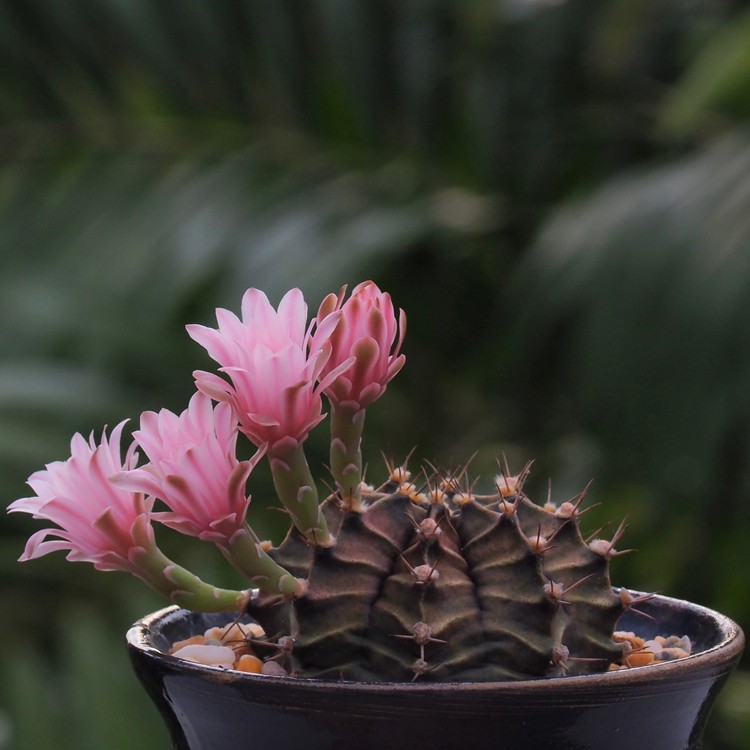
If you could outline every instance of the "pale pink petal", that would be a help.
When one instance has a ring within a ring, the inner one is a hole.
[[[49,528],[35,532],[28,540],[23,553],[19,558],[19,561],[26,561],[40,557],[51,552],[71,549],[71,543],[65,540],[45,541],[48,536],[55,535],[60,535],[60,529]]]
[[[217,375],[203,371],[195,371],[193,374],[197,386],[199,390],[214,400],[219,401],[226,401],[228,396],[234,390],[231,385]]]
[[[261,318],[261,322],[269,322],[268,318],[262,318],[272,310],[270,303],[265,293],[258,289],[254,288],[250,288],[244,293],[241,304],[242,318],[244,323]]]
[[[221,336],[219,332],[205,326],[194,324],[186,325],[186,330],[191,338],[205,348],[213,360],[220,361],[225,357],[227,348],[225,340]]]
[[[285,331],[289,339],[295,343],[301,346],[303,343],[307,326],[307,320],[308,310],[301,291],[295,288],[287,292],[282,299],[278,308],[278,317],[285,325]]]
[[[132,492],[140,492],[157,497],[159,497],[160,484],[156,477],[151,473],[145,469],[135,469],[133,470],[120,472],[115,474],[110,477],[110,482],[116,487]]]
[[[254,423],[261,427],[276,429],[280,427],[280,422],[272,417],[260,414],[252,413],[254,414],[246,414]]]

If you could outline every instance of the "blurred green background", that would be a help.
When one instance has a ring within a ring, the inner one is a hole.
[[[750,16],[745,3],[713,0],[4,0],[0,12],[0,483],[6,504],[25,493],[29,473],[67,455],[69,437],[163,406],[182,410],[193,389],[191,371],[210,362],[183,332],[187,322],[213,324],[216,305],[237,309],[245,287],[260,286],[276,301],[289,286],[301,286],[313,309],[326,292],[374,277],[408,313],[407,367],[368,417],[367,449],[372,477],[380,471],[380,449],[401,457],[411,450],[445,464],[464,462],[479,448],[472,468],[490,478],[502,453],[516,469],[534,457],[533,490],[566,500],[593,478],[591,527],[628,517],[628,544],[640,552],[615,561],[615,580],[641,590],[658,590],[713,606],[750,626],[747,580],[750,519]],[[36,523],[14,514],[0,526],[0,601],[4,648],[0,654],[0,750],[167,750],[167,734],[128,668],[122,641],[127,625],[162,602],[123,576],[65,564],[60,555],[20,565],[15,562]],[[707,750],[750,747],[750,659],[721,696],[706,743]],[[213,551],[165,534],[162,542],[173,555],[216,583],[234,580]],[[253,476],[254,513],[265,534],[277,536],[267,476]],[[310,441],[313,460],[326,460],[324,429]]]

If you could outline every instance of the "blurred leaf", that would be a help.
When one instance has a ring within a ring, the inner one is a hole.
[[[62,750],[74,750],[75,746],[68,734],[59,734],[63,709],[59,702],[59,691],[56,691],[54,681],[50,680],[50,669],[43,654],[30,649],[19,649],[17,644],[14,654],[3,658],[3,697],[9,711],[10,749],[15,750],[34,750],[38,748],[58,748]]]
[[[105,747],[114,750],[130,750],[134,747],[157,750],[166,747],[168,740],[160,718],[129,668],[123,636],[113,636],[103,624],[100,615],[90,608],[69,609],[55,624],[55,633],[59,638],[59,654],[52,649],[38,650],[18,643],[13,651],[3,655],[3,692],[9,706],[11,749],[16,750],[36,750],[47,747],[57,750],[99,750]]]
[[[191,373],[206,357],[183,332],[186,321],[213,322],[213,306],[235,306],[248,285],[260,287],[277,300],[288,287],[301,285],[313,308],[326,292],[361,278],[371,265],[405,251],[440,228],[429,194],[405,165],[387,164],[367,174],[338,168],[335,163],[287,146],[289,157],[280,155],[280,145],[271,143],[231,155],[101,155],[7,167],[0,175],[0,253],[8,258],[0,284],[0,314],[6,323],[0,330],[0,449],[0,459],[12,473],[3,480],[15,488],[24,471],[59,456],[73,431],[88,432],[136,415],[144,408],[182,408],[192,390]]]
[[[36,362],[15,361],[11,364],[0,364],[0,412],[26,409],[46,413],[57,411],[77,414],[91,412],[99,414],[112,407],[113,403],[117,396],[117,392],[110,383],[90,372],[82,371],[76,367],[42,361]],[[65,399],[60,398],[60,393],[65,393]]]
[[[750,12],[745,11],[744,15],[728,22],[716,33],[710,36],[704,48],[692,61],[682,78],[669,94],[663,106],[658,127],[663,136],[678,138],[724,129],[746,119],[750,114]]]
[[[638,557],[653,570],[652,580],[672,584],[670,590],[728,610],[734,617],[750,619],[747,600],[736,598],[737,576],[742,576],[746,551],[750,445],[750,254],[750,139],[740,132],[699,153],[658,169],[613,181],[582,202],[559,211],[544,228],[515,290],[528,301],[520,336],[524,346],[524,368],[534,393],[550,387],[554,402],[566,404],[567,430],[582,430],[601,442],[613,475],[653,486],[659,494],[640,533],[653,540]],[[660,562],[664,548],[670,553],[669,574]]]
[[[155,709],[150,703],[129,667],[122,635],[116,639],[102,626],[98,613],[88,608],[69,611],[61,623],[63,637],[61,643],[63,667],[69,683],[66,695],[69,713],[75,731],[76,747],[96,749],[106,747],[112,750],[130,750],[134,747],[163,748],[166,743],[166,732]],[[74,735],[69,729],[65,732],[69,736]],[[139,721],[132,721],[136,715]]]
[[[724,750],[730,748],[742,748],[747,746],[750,741],[750,674],[746,671],[737,671],[730,679],[717,701],[712,720],[709,726],[710,731],[706,750]]]
[[[135,121],[157,134],[167,120],[186,120],[207,130],[214,145],[243,142],[270,128],[306,134],[347,157],[376,161],[407,151],[423,171],[442,180],[512,192],[534,215],[571,185],[609,172],[648,150],[658,99],[684,64],[684,48],[700,28],[737,15],[721,5],[704,0],[694,4],[580,0],[548,2],[478,0],[398,3],[369,0],[346,4],[335,0],[261,2],[257,0],[222,0],[213,3],[154,0],[76,0],[62,4],[49,0],[12,0],[0,13],[0,117],[6,124],[6,146],[15,156],[29,138],[30,125],[44,124],[52,140],[76,133],[90,146],[128,145],[128,134]],[[513,219],[524,227],[528,218],[522,214]]]

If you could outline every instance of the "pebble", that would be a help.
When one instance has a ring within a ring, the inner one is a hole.
[[[174,643],[169,654],[196,663],[269,676],[285,676],[289,673],[276,661],[264,662],[253,653],[249,639],[264,639],[265,634],[262,628],[255,623],[247,624],[233,623],[226,627],[212,627],[203,633]],[[692,644],[687,636],[659,636],[647,641],[630,631],[618,631],[613,634],[613,640],[623,645],[623,657],[620,664],[612,664],[609,669],[614,670],[643,666],[684,658],[692,653]]]
[[[288,672],[275,662],[264,662],[253,653],[250,639],[265,639],[265,631],[257,623],[232,623],[228,626],[208,628],[202,635],[197,635],[175,642],[169,651],[171,655],[196,663],[241,671],[249,673],[279,676]]]
[[[274,661],[268,661],[263,664],[262,670],[262,674],[266,676],[281,677],[288,676],[288,673],[281,665]]]
[[[613,641],[623,644],[623,667],[635,667],[664,662],[687,657],[692,653],[692,645],[688,636],[657,636],[653,639],[647,641],[631,632],[620,631],[613,633]]]
[[[193,662],[209,666],[215,666],[227,668],[233,667],[235,660],[235,654],[232,648],[227,646],[215,645],[208,645],[191,644],[182,647],[173,653],[174,656]]]
[[[660,661],[669,661],[682,658],[689,656],[692,650],[692,645],[690,639],[686,636],[681,637],[674,636],[666,637],[657,636],[656,638],[646,643],[647,648],[654,652],[656,659]]]
[[[239,671],[258,674],[262,673],[264,664],[260,658],[250,654],[244,654],[235,661],[233,668]]]

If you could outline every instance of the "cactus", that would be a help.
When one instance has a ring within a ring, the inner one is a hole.
[[[363,483],[361,442],[366,409],[379,398],[403,364],[404,313],[396,315],[389,296],[367,281],[346,297],[345,290],[325,298],[312,325],[301,292],[292,289],[275,310],[261,291],[250,289],[242,300],[242,321],[227,310],[217,310],[219,329],[188,325],[188,332],[221,364],[220,373],[195,372],[198,391],[180,416],[165,410],[144,413],[124,461],[120,456],[121,423],[101,443],[75,435],[69,461],[52,463],[28,480],[37,495],[15,501],[10,508],[59,524],[33,534],[21,559],[27,560],[65,548],[69,559],[88,561],[100,569],[129,571],[177,604],[200,610],[249,612],[263,627],[267,636],[252,646],[267,650],[267,670],[325,679],[498,681],[601,672],[623,656],[622,638],[612,640],[619,616],[645,599],[611,587],[608,566],[625,527],[621,526],[610,540],[584,541],[578,525],[585,493],[560,505],[533,503],[523,491],[529,467],[514,477],[507,470],[497,478],[491,495],[475,495],[464,470],[452,473],[426,472],[424,488],[416,488],[405,466],[388,465],[389,478],[377,489]],[[212,543],[251,583],[246,591],[223,590],[204,582],[165,556],[156,544],[153,521]],[[245,518],[251,501],[244,487],[258,461],[268,458],[277,494],[293,525],[278,549],[260,540]],[[322,395],[330,403],[330,469],[336,488],[322,504],[303,447],[308,434],[323,420]],[[258,448],[251,460],[238,460],[235,443],[241,432]],[[139,448],[149,461],[137,466]],[[156,499],[168,508],[153,512]]]
[[[612,589],[607,568],[615,547],[608,542],[585,543],[578,526],[582,497],[558,506],[537,506],[523,493],[521,477],[500,477],[495,495],[478,497],[459,489],[454,478],[442,478],[426,493],[417,493],[400,466],[380,489],[363,492],[362,503],[354,509],[338,495],[329,496],[322,508],[335,541],[331,547],[313,547],[294,527],[271,556],[294,575],[308,580],[305,593],[294,600],[259,591],[248,609],[274,639],[290,634],[296,641],[287,668],[302,676],[364,680],[508,680],[603,671],[623,654],[621,646],[612,641],[612,632],[627,604]]]

